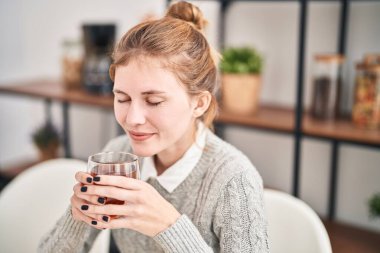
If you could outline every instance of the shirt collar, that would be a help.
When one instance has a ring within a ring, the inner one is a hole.
[[[156,178],[160,185],[170,193],[172,193],[187,177],[191,172],[201,158],[206,142],[206,127],[201,121],[198,125],[197,133],[195,142],[192,145],[178,161],[166,170],[159,176],[157,176],[157,172],[154,163],[153,157],[144,157],[141,170],[141,180],[146,181],[150,178]]]

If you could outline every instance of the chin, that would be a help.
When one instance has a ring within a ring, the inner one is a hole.
[[[132,147],[133,153],[134,154],[140,157],[150,157],[156,154],[157,152],[148,148],[142,147],[144,146],[134,145],[132,143]]]

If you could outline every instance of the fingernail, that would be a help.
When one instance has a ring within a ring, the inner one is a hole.
[[[86,192],[87,190],[87,186],[82,186],[81,188],[81,192]]]
[[[97,225],[97,221],[94,220],[92,221],[91,222],[92,225]]]
[[[89,206],[87,205],[82,205],[81,208],[81,210],[88,210]]]
[[[105,203],[105,199],[103,197],[99,197],[98,200],[99,203],[104,204]]]
[[[92,183],[92,178],[91,177],[87,177],[86,180],[88,183]]]
[[[92,179],[96,182],[99,182],[100,181],[100,177],[98,176],[97,176]]]
[[[109,218],[110,217],[104,216],[102,217],[103,221],[108,222]]]

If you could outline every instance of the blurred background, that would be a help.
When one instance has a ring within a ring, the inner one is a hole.
[[[352,129],[368,136],[365,141],[350,141],[339,143],[339,149],[334,154],[332,141],[335,137],[313,138],[305,134],[297,137],[294,133],[299,73],[300,31],[300,3],[296,1],[232,1],[225,10],[222,3],[227,1],[191,1],[201,8],[209,22],[206,33],[209,42],[218,50],[231,47],[252,47],[263,57],[258,112],[244,113],[240,117],[244,119],[258,115],[267,107],[290,111],[291,130],[275,131],[270,127],[236,123],[245,120],[224,120],[220,122],[222,137],[246,153],[262,176],[266,186],[294,194],[295,143],[300,140],[298,195],[323,218],[329,217],[329,206],[332,154],[336,155],[337,172],[334,220],[378,234],[380,230],[380,219],[370,219],[368,200],[380,191],[380,129],[375,121],[369,128],[365,123],[351,122],[352,109],[356,102],[357,79],[361,69],[356,64],[380,53],[380,1],[349,1],[349,9],[347,13],[344,60],[339,62],[340,71],[336,71],[343,81],[340,88],[339,111],[350,123],[348,135]],[[83,25],[113,25],[115,42],[131,27],[149,17],[161,17],[164,13],[167,2],[162,0],[57,1],[37,0],[1,0],[0,8],[0,87],[10,87],[35,80],[64,80],[64,57],[84,57],[89,67],[91,59],[83,44]],[[39,154],[33,139],[38,128],[46,122],[47,115],[51,115],[51,122],[59,134],[63,133],[62,103],[53,99],[49,107],[43,98],[37,99],[30,96],[20,96],[2,91],[0,95],[0,172],[6,175],[13,175],[10,170],[38,160]],[[307,11],[303,72],[301,83],[303,88],[302,105],[305,112],[312,109],[318,99],[324,99],[326,95],[316,95],[316,79],[318,75],[316,55],[336,53],[340,42],[342,1],[309,1]],[[86,160],[89,155],[101,150],[108,140],[119,134],[112,108],[99,107],[83,104],[71,103],[68,110],[69,124],[69,135],[72,157]],[[311,118],[310,124],[325,122],[328,128],[335,127],[333,119],[315,119]],[[375,94],[380,94],[379,74],[378,76]],[[59,156],[65,155],[62,142],[59,151]],[[89,93],[95,93],[88,87],[83,87],[83,78],[81,86]],[[106,99],[104,95],[98,96],[97,100]],[[380,56],[377,60],[380,65]]]

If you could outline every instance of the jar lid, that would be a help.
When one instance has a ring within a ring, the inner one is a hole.
[[[364,56],[363,62],[367,65],[369,65],[380,64],[380,53],[369,53]]]
[[[359,70],[366,70],[368,66],[364,63],[361,62],[356,64],[356,69]]]
[[[62,45],[65,47],[77,46],[81,46],[82,45],[82,41],[79,39],[65,39],[62,41]]]
[[[368,71],[373,72],[380,73],[380,64],[373,64],[375,65],[370,65],[372,66],[368,67]]]
[[[356,64],[356,69],[358,70],[362,70],[370,72],[376,72],[376,73],[380,72],[380,64],[371,64],[371,65],[361,62]]]
[[[340,64],[344,62],[345,58],[343,55],[339,54],[318,54],[313,58],[317,61],[324,62],[335,62]]]

